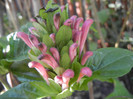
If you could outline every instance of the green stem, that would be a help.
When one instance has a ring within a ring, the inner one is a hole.
[[[11,88],[8,82],[7,83],[6,75],[2,75],[4,76],[0,76],[0,81],[3,85],[5,89],[5,90],[9,90]]]

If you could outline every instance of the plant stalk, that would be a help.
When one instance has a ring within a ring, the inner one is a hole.
[[[104,37],[103,39],[103,34],[102,34],[99,20],[97,13],[97,10],[95,4],[95,0],[90,0],[92,7],[92,9],[94,13],[94,15],[93,15],[96,25],[100,38],[103,48],[105,48],[106,47]]]
[[[129,9],[128,10],[127,15],[122,26],[120,33],[115,44],[115,47],[118,48],[119,46],[120,40],[122,36],[126,26],[126,23],[130,15],[133,8],[133,0],[131,0],[130,4],[131,4]]]

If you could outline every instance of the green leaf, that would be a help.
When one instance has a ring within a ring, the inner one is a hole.
[[[72,38],[72,31],[70,27],[68,26],[63,25],[59,30],[56,35],[55,41],[56,41],[57,46],[59,46],[63,41],[64,43],[63,42],[62,46],[60,46],[60,49],[62,49],[62,47],[64,47]]]
[[[106,79],[119,77],[124,75],[130,71],[133,66],[133,53],[130,51],[124,49],[116,48],[104,48],[100,49],[94,52],[94,54],[90,59],[89,57],[89,62],[88,66],[92,66],[91,67],[93,70],[93,78],[100,79]]]
[[[61,56],[65,53],[69,53],[69,49],[68,46],[64,46],[61,51]]]
[[[73,62],[72,65],[71,69],[73,70],[75,75],[73,76],[75,77],[71,79],[69,84],[71,85],[72,84],[76,81],[77,81],[78,77],[79,77],[80,71],[83,66],[79,63],[77,62]]]
[[[44,27],[42,27],[39,23],[35,22],[32,23],[33,25],[37,30],[36,34],[37,33],[40,37],[43,37],[44,34],[47,34],[47,32]]]
[[[55,99],[62,99],[68,97],[72,95],[72,93],[69,89],[65,89],[65,90],[58,94]]]
[[[0,64],[0,75],[4,75],[4,74],[8,73],[8,69],[7,69],[3,66]]]
[[[104,9],[102,10],[97,13],[100,21],[103,25],[106,21],[107,21],[110,15],[109,9]]]
[[[13,73],[17,78],[20,82],[33,81],[42,81],[43,79],[39,74],[34,68],[29,68],[28,65],[29,60],[22,60],[24,61],[20,61],[14,62],[11,66],[10,71],[13,72]]]
[[[1,99],[33,99],[46,97],[50,96],[54,97],[61,92],[57,90],[56,91],[55,87],[48,85],[47,84],[47,83],[39,81],[34,81],[32,82],[26,82],[19,85],[11,89],[0,96]],[[55,86],[59,85],[55,83]]]
[[[1,37],[0,40],[0,46],[4,48],[6,48],[6,47],[8,44],[7,38],[5,37]]]
[[[6,56],[6,60],[11,62],[16,61],[20,61],[28,58],[27,51],[28,53],[29,48],[23,41],[19,39],[15,39],[16,37],[16,33],[14,33],[10,36],[9,41],[9,52],[7,52],[5,58]]]
[[[61,14],[60,25],[61,26],[62,26],[64,22],[68,19],[68,5],[66,5],[64,10],[62,10],[64,11],[59,14]]]
[[[39,16],[44,19],[46,19],[48,16],[46,12],[45,14],[46,9],[45,8],[41,8],[39,11]]]
[[[54,46],[54,44],[52,40],[49,36],[50,35],[45,34],[47,35],[43,35],[43,41],[42,41],[46,46],[50,48]]]
[[[68,53],[64,53],[61,57],[61,59],[60,63],[63,68],[68,69],[66,68],[70,67],[70,65],[71,61]]]
[[[110,95],[105,98],[106,99],[132,99],[133,97],[124,86],[120,81],[116,79],[115,81],[114,79],[114,86],[115,86],[114,90]]]

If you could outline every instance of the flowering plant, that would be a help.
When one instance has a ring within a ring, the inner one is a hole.
[[[35,68],[44,79],[46,81],[35,81],[23,83],[11,90],[15,92],[20,88],[24,88],[23,92],[18,91],[17,95],[21,97],[28,98],[34,98],[47,97],[49,96],[54,99],[59,99],[67,97],[71,95],[74,90],[88,90],[87,83],[95,79],[104,80],[108,80],[114,78],[119,77],[127,73],[132,68],[133,64],[133,53],[129,51],[117,48],[106,48],[100,49],[94,52],[90,51],[83,53],[83,50],[91,24],[93,23],[93,19],[88,19],[83,22],[83,18],[75,16],[75,15],[69,18],[68,17],[67,5],[59,7],[58,5],[53,4],[50,0],[45,8],[40,9],[39,14],[35,19],[31,19],[33,26],[29,28],[30,33],[29,35],[23,32],[18,32],[17,37],[21,38],[30,48],[28,55],[31,60],[28,64],[29,68]],[[8,92],[4,94],[3,93],[3,97],[10,93]],[[83,23],[81,27],[82,21]]]

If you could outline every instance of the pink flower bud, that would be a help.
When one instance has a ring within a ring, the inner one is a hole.
[[[57,31],[59,30],[60,20],[60,13],[56,13],[54,16],[53,21],[54,19],[54,25]]]
[[[57,60],[59,64],[60,56],[58,50],[55,48],[50,48],[50,51],[55,59],[56,59],[56,62]]]
[[[38,44],[39,42],[35,35],[31,34],[30,33],[29,38],[33,46],[38,47]]]
[[[34,18],[30,18],[31,23],[32,22],[36,22],[36,19]]]
[[[46,70],[43,66],[43,65],[40,64],[40,63],[33,61],[28,64],[29,68],[35,68],[45,80],[47,83],[48,84],[49,84],[47,71]]]
[[[81,62],[82,65],[84,65],[89,57],[93,55],[93,52],[91,51],[87,51],[83,56]]]
[[[30,40],[28,35],[26,33],[22,32],[18,32],[17,35],[17,37],[22,39],[30,48],[33,46]]]
[[[59,66],[53,57],[48,54],[44,54],[46,55],[42,55],[38,56],[38,59],[42,61],[50,66],[54,69],[58,67]]]
[[[80,54],[81,54],[86,40],[88,32],[90,27],[93,22],[93,20],[91,19],[87,19],[89,20],[86,20],[83,24],[81,31],[82,31],[80,45],[79,50],[80,48]]]
[[[63,90],[69,87],[69,83],[71,77],[72,79],[74,77],[74,73],[73,70],[69,69],[68,69],[63,73],[62,78],[63,82],[62,87]]]
[[[41,43],[38,44],[38,49],[44,54],[45,54],[47,50],[47,46],[45,44]]]
[[[62,13],[65,8],[65,6],[63,5],[59,8],[61,8],[61,11]]]
[[[52,39],[53,43],[55,43],[55,33],[51,33],[53,34],[50,34],[50,38]]]
[[[55,76],[54,81],[58,84],[62,84],[63,83],[62,76]]]
[[[76,48],[77,50],[78,44],[77,43],[73,43],[70,47],[69,50],[69,54],[71,61],[71,63],[74,59],[77,53]]]
[[[73,37],[73,41],[76,42],[78,41],[78,45],[80,45],[80,42],[82,31],[76,31],[76,32]]]
[[[74,27],[77,17],[78,16],[74,15],[69,18],[72,20],[72,24],[71,28],[75,28]]]
[[[32,27],[30,27],[29,30],[31,33],[32,34],[33,34],[33,30],[36,31],[37,31],[36,28]]]
[[[80,23],[83,22],[83,18],[81,17],[77,18],[77,19],[74,25],[74,29],[78,30],[79,28]]]
[[[72,20],[71,19],[67,19],[64,23],[64,25],[69,26],[71,26],[72,22]]]
[[[90,68],[89,67],[85,67],[81,69],[78,80],[76,81],[79,82],[80,81],[82,77],[86,76],[91,77],[92,76],[92,72]]]

